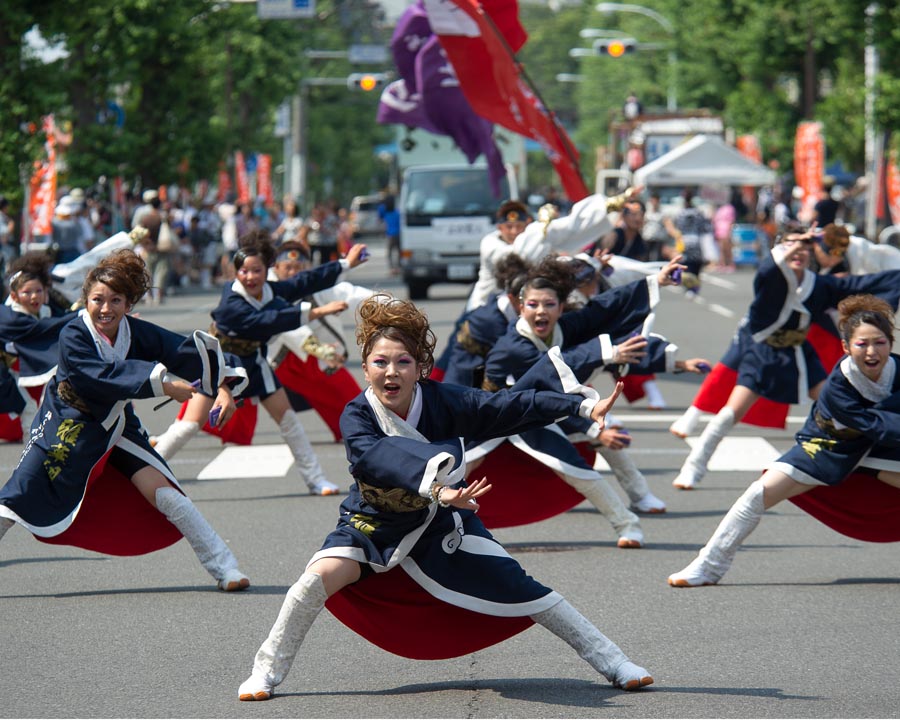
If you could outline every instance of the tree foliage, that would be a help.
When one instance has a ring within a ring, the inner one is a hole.
[[[7,0],[0,8],[0,148],[0,187],[15,197],[20,165],[27,167],[40,152],[42,138],[27,131],[30,122],[40,127],[41,116],[52,112],[59,123],[71,124],[73,143],[66,153],[66,184],[88,187],[100,177],[123,176],[130,185],[143,187],[213,178],[220,164],[230,162],[235,151],[270,153],[276,166],[281,164],[283,143],[273,135],[275,108],[297,92],[303,78],[332,72],[344,78],[352,69],[346,61],[323,66],[305,56],[306,49],[346,50],[352,42],[386,43],[388,30],[375,3],[346,0],[318,0],[317,17],[309,20],[259,20],[255,5],[196,0]],[[320,193],[329,183],[346,199],[357,189],[368,190],[380,163],[370,155],[372,146],[383,139],[385,130],[374,125],[375,103],[362,104],[345,90],[329,98],[328,106],[310,112],[310,166],[333,176],[310,174],[311,191]],[[46,64],[23,53],[23,34],[36,25],[47,41],[64,43],[68,57]],[[124,111],[124,123],[115,123],[114,105]]]
[[[592,0],[579,4],[567,3],[556,13],[541,5],[521,3],[521,18],[531,38],[520,55],[550,104],[577,129],[575,135],[584,158],[583,169],[591,162],[590,148],[607,144],[609,120],[619,113],[628,92],[635,91],[646,108],[664,112],[671,75],[667,50],[674,50],[677,56],[674,76],[679,109],[705,109],[721,115],[734,132],[759,135],[766,160],[777,160],[782,168],[790,168],[797,123],[807,118],[823,122],[829,162],[840,160],[849,169],[862,173],[864,161],[866,8],[873,3],[859,0],[647,0],[640,5],[658,13],[673,25],[673,34],[651,18],[635,12],[598,13]],[[900,4],[876,3],[873,41],[881,59],[876,98],[876,124],[886,132],[900,129]],[[662,50],[640,50],[622,58],[587,57],[576,61],[569,57],[570,47],[589,47],[590,40],[578,38],[581,28],[601,28],[634,37],[641,43],[661,44]],[[576,87],[555,83],[556,72],[581,73],[586,79]]]
[[[100,176],[123,176],[132,187],[208,179],[239,150],[271,153],[276,167],[282,163],[282,141],[273,135],[275,108],[297,92],[304,78],[343,77],[358,69],[344,60],[314,60],[305,55],[307,49],[345,50],[353,43],[388,44],[390,31],[376,2],[369,0],[317,0],[318,17],[307,21],[259,20],[254,5],[213,0],[5,0],[0,6],[0,192],[13,197],[41,149],[40,120],[48,112],[73,129],[73,144],[66,153],[67,184],[89,186]],[[596,147],[609,144],[608,127],[629,92],[635,91],[647,109],[665,109],[669,87],[674,84],[680,109],[705,108],[723,116],[735,133],[755,133],[761,140],[764,156],[789,169],[797,122],[812,118],[824,124],[829,162],[839,160],[855,172],[863,169],[867,0],[646,0],[642,5],[670,20],[673,34],[649,17],[632,12],[598,13],[595,0],[568,1],[555,12],[546,4],[520,2],[520,16],[531,38],[519,56],[543,98],[569,129],[580,150],[585,174],[592,174]],[[389,140],[390,130],[373,123],[378,93],[353,93],[338,87],[308,87],[309,197],[348,197],[383,185],[386,169],[372,154],[374,145]],[[872,38],[880,58],[875,107],[880,130],[900,130],[900,3],[878,2]],[[581,28],[605,28],[659,46],[619,58],[571,58],[569,48],[591,46],[578,35]],[[64,43],[69,56],[47,64],[23,51],[23,35],[37,25],[48,41]],[[559,73],[584,75],[582,83],[557,82]],[[109,103],[123,108],[125,124],[114,123]],[[546,161],[531,178],[550,176]],[[669,63],[669,49],[678,57],[674,66]]]

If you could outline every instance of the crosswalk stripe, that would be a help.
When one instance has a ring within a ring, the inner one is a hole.
[[[197,480],[216,479],[285,477],[294,461],[292,454],[286,444],[274,445],[227,446],[197,475]]]
[[[620,413],[616,411],[614,414],[615,419],[625,425],[636,424],[671,423],[680,418],[682,414],[663,413],[656,411],[648,411],[647,413],[633,414]],[[790,424],[801,424],[805,422],[807,418],[806,414],[801,416],[788,416],[786,421]],[[716,415],[704,413],[698,420],[702,423],[707,423]],[[738,427],[753,427],[748,426],[738,425]]]
[[[765,439],[757,437],[737,437],[723,439],[710,459],[708,466],[708,471],[747,471],[760,470],[779,457],[781,453]],[[688,438],[687,442],[692,448],[697,445],[699,438]]]

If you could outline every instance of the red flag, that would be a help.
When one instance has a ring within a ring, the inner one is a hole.
[[[274,200],[271,179],[271,156],[267,154],[257,154],[257,195],[263,197],[267,205],[272,204]]]
[[[243,203],[250,202],[250,190],[249,179],[242,151],[235,151],[235,174],[237,189],[237,203]]]
[[[477,115],[537,141],[542,147],[553,165],[570,200],[577,201],[589,194],[577,166],[578,154],[563,128],[535,94],[522,75],[521,66],[513,55],[525,42],[527,35],[518,22],[517,3],[512,0],[424,0],[429,20],[456,72],[462,90]]]

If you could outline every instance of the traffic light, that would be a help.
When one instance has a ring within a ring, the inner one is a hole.
[[[636,48],[636,42],[632,39],[617,39],[603,39],[595,41],[593,47],[596,54],[616,58],[622,57],[623,55],[634,52]]]
[[[382,88],[386,84],[388,79],[386,73],[352,73],[347,78],[347,87],[351,90],[361,90],[367,92]]]

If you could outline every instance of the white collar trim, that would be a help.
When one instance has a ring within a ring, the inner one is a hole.
[[[890,395],[896,372],[896,363],[892,356],[885,366],[878,381],[874,382],[867,378],[848,354],[841,362],[840,367],[842,372],[848,381],[863,397],[872,402],[880,402]]]
[[[515,326],[518,333],[532,342],[541,353],[545,353],[552,347],[557,346],[561,346],[563,341],[563,335],[558,323],[554,328],[553,334],[549,343],[546,343],[535,334],[525,318],[519,317]]]
[[[106,362],[124,361],[130,349],[131,339],[130,325],[127,315],[123,316],[119,324],[115,344],[111,346],[107,339],[94,326],[92,320],[86,310],[82,309],[79,314],[92,337],[99,356]]]
[[[259,310],[273,300],[274,293],[267,281],[263,286],[262,295],[261,299],[257,299],[248,293],[240,281],[235,280],[232,285],[231,289],[245,299],[255,309]]]

